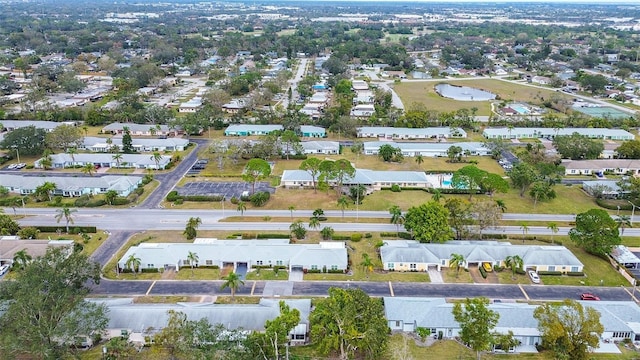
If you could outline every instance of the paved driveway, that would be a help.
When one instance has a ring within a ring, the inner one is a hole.
[[[221,182],[199,181],[184,184],[184,186],[178,187],[176,189],[180,195],[187,196],[199,195],[214,196],[224,195],[227,200],[231,199],[233,197],[240,198],[243,192],[251,192],[252,188],[251,184],[243,182]],[[265,191],[271,193],[275,193],[275,188],[271,187],[268,182],[258,182],[255,186],[255,191]]]

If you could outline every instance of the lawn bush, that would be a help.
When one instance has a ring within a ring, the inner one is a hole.
[[[36,230],[37,229],[41,232],[54,233],[58,231],[59,230],[63,232],[67,230],[65,226],[35,226]],[[94,226],[77,226],[72,229],[78,229],[78,232],[87,233],[96,233],[98,229]]]
[[[538,271],[538,274],[541,275],[562,275],[562,272],[558,271]]]
[[[260,191],[253,194],[249,197],[252,204],[253,205],[257,207],[261,207],[265,205],[267,203],[270,198],[270,193],[265,191]]]
[[[113,200],[112,205],[125,205],[130,203],[131,202],[128,198],[118,197]]]
[[[275,234],[265,233],[263,234],[257,234],[256,237],[258,239],[289,239],[291,235],[287,234]]]
[[[390,189],[393,192],[400,192],[402,191],[399,185],[397,184],[393,184]]]
[[[584,276],[584,272],[567,272],[566,275],[571,276],[582,277]]]
[[[357,242],[361,241],[362,237],[362,234],[356,233],[352,234],[351,233],[350,240],[353,242]]]
[[[351,240],[351,236],[343,235],[333,235],[332,238],[332,240],[339,241],[346,241]]]
[[[479,268],[478,268],[481,275],[485,280],[487,276],[487,274],[485,270],[481,265]]]

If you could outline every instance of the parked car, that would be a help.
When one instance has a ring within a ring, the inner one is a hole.
[[[4,275],[5,274],[9,271],[10,265],[6,264],[0,266],[0,276]]]
[[[11,164],[7,166],[7,170],[11,170],[16,169],[17,164]]]
[[[492,265],[492,264],[488,262],[484,262],[482,265],[485,271],[487,272],[491,272],[493,270]]]
[[[580,297],[581,300],[590,300],[599,301],[600,299],[599,297],[591,293],[582,293]]]
[[[17,164],[16,165],[16,169],[21,169],[25,167],[26,167],[26,163],[19,163]]]
[[[539,284],[540,282],[540,278],[536,272],[532,270],[528,271],[528,273],[531,280],[534,284]]]

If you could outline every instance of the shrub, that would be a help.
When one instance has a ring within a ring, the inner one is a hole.
[[[118,197],[113,200],[112,205],[125,205],[130,203],[131,202],[128,198]]]
[[[562,272],[558,271],[538,271],[538,274],[541,275],[562,275]]]
[[[250,196],[250,201],[253,205],[257,207],[261,207],[266,204],[266,203],[270,198],[270,193],[265,191],[261,191],[255,193]]]
[[[231,204],[236,205],[239,203],[239,199],[235,196],[232,196],[230,200]]]
[[[321,269],[306,269],[306,271],[305,269],[306,273],[321,273]]]
[[[142,268],[140,272],[143,273],[157,273],[160,271],[156,268]]]
[[[391,187],[391,191],[394,192],[401,192],[401,189],[399,185],[397,184],[393,184]]]
[[[41,231],[34,227],[26,227],[21,229],[20,229],[17,234],[21,239],[37,239],[37,237],[40,232]]]
[[[481,265],[479,268],[478,267],[480,273],[482,277],[486,279],[487,275],[486,271],[485,270]]]
[[[328,268],[327,273],[332,273],[339,274],[337,273],[343,274],[344,272],[344,270],[338,269],[329,269]]]
[[[140,187],[136,188],[133,192],[139,196],[143,194],[144,192],[144,188]]]
[[[567,272],[566,275],[571,276],[583,277],[584,276],[584,272]]]
[[[172,202],[176,201],[176,200],[181,197],[179,196],[177,191],[176,190],[172,190],[174,191],[171,191],[167,194],[166,199],[167,201]]]
[[[332,240],[339,241],[346,241],[351,240],[351,238],[350,236],[342,235],[333,235],[332,238]]]
[[[365,233],[365,236],[364,237],[368,239],[373,237],[374,236],[370,233]]]
[[[355,234],[351,234],[350,239],[353,242],[357,242],[361,241],[362,237],[362,234],[356,233]]]
[[[291,235],[287,234],[279,234],[265,233],[263,234],[257,234],[256,238],[259,239],[289,239]]]
[[[184,200],[181,198],[179,198],[177,199],[173,202],[175,205],[180,205],[184,203]]]

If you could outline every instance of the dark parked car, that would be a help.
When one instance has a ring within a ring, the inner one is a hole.
[[[600,299],[599,297],[591,293],[582,293],[580,297],[581,300],[590,300],[599,301]]]

